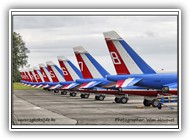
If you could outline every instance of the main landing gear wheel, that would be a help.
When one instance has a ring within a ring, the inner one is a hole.
[[[128,101],[129,100],[128,97],[116,97],[115,100],[116,103],[119,103],[126,104]]]
[[[66,95],[68,93],[66,91],[62,91],[61,93],[62,95]]]
[[[151,105],[151,101],[150,100],[144,99],[143,103],[145,107],[146,106],[150,106]]]
[[[99,100],[99,96],[97,95],[95,95],[95,100]]]
[[[151,103],[153,107],[158,107],[159,103],[160,104],[159,100],[155,99],[153,99]]]
[[[70,95],[70,96],[75,97],[76,95],[76,93],[75,92],[71,92]]]
[[[96,95],[95,98],[97,100],[103,101],[105,99],[105,95]]]
[[[89,98],[90,95],[88,94],[81,94],[80,96],[81,98],[85,98],[85,99]]]
[[[81,94],[80,97],[83,98],[84,98],[84,94]]]
[[[104,95],[99,95],[99,97],[98,97],[100,101],[103,101],[105,97]]]
[[[116,97],[115,100],[116,103],[120,103],[120,98]]]
[[[90,95],[88,94],[84,94],[84,98],[86,99],[89,98]]]
[[[54,93],[58,93],[60,91],[58,90],[54,90]]]
[[[126,97],[122,97],[121,96],[120,101],[122,104],[126,104],[127,103],[129,99]]]

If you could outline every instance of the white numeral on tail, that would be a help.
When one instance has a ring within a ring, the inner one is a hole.
[[[48,71],[50,72],[50,75],[53,79],[55,77],[54,73],[52,71]]]
[[[68,73],[64,67],[62,67],[62,70],[64,75],[68,75]]]
[[[35,75],[37,79],[40,79],[38,75],[36,73]]]
[[[44,72],[42,72],[43,77],[46,78],[46,76]]]
[[[110,52],[110,54],[114,64],[121,64],[121,62],[119,58],[118,57],[117,53],[115,52]]]
[[[81,62],[78,62],[80,68],[82,72],[83,70],[83,62],[79,61]]]

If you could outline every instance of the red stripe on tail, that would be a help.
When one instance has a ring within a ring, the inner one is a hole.
[[[107,39],[109,40],[105,39],[108,47],[108,49],[110,53],[114,66],[116,70],[117,74],[130,74],[130,73],[124,62],[121,57],[114,44],[111,40]]]
[[[37,82],[32,72],[30,70],[29,73],[32,80],[32,82]]]
[[[73,81],[73,79],[70,74],[70,73],[66,67],[63,61],[58,60],[61,68],[64,75],[65,80],[68,81]]]
[[[38,70],[34,70],[35,75],[38,82],[42,82],[42,80],[39,75],[37,71]]]
[[[40,67],[41,73],[42,71],[42,75],[43,77],[45,82],[50,82],[50,80],[47,75],[46,72],[45,72],[43,67]]]
[[[51,66],[47,66],[50,73],[51,79],[52,77],[53,82],[59,82],[59,81]]]
[[[83,78],[88,79],[88,78],[92,79],[93,77],[90,72],[88,68],[82,58],[80,54],[75,52],[75,55],[77,59],[78,63],[79,66],[83,76]]]
[[[25,74],[26,74],[28,78],[28,82],[32,82],[32,80],[28,73],[29,72],[25,72]]]

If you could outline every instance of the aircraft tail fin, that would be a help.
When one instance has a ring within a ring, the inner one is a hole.
[[[39,67],[42,74],[43,78],[45,82],[52,82],[52,81],[48,68],[44,65],[46,64],[39,64]]]
[[[49,62],[46,62],[48,69],[50,73],[51,79],[52,77],[53,82],[65,82],[64,76],[60,68],[51,61],[47,61]]]
[[[65,57],[63,56],[59,56],[57,57],[61,68],[65,79],[67,81],[73,81],[77,79],[83,78],[81,73],[79,69],[69,60]]]
[[[84,48],[80,46],[81,47],[77,47],[73,48],[74,52],[76,57],[81,71],[84,78],[105,78],[107,74],[108,75],[110,74],[94,59]]]
[[[32,82],[37,83],[38,82],[34,73],[33,69],[31,67],[29,70],[29,74],[32,80]]]
[[[32,68],[34,69],[34,73],[38,82],[44,82],[44,81],[41,71],[39,70],[40,69],[36,67]]]
[[[25,74],[28,80],[28,82],[33,82],[31,76],[30,78],[29,71],[27,70],[25,70]]]
[[[27,81],[26,75],[25,75],[24,71],[20,70],[19,73],[20,71],[21,81]]]
[[[118,74],[151,74],[156,73],[138,54],[119,36],[119,35],[114,31],[111,31],[107,32],[103,32],[108,49],[110,53],[111,58],[117,73]]]

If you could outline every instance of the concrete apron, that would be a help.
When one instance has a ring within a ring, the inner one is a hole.
[[[48,110],[34,105],[17,97],[13,94],[13,107],[12,111],[13,118],[13,122],[15,125],[28,124],[30,125],[35,124],[35,125],[40,124],[38,125],[45,124],[43,125],[52,124],[77,124],[77,121],[73,119],[67,117],[53,112]]]

